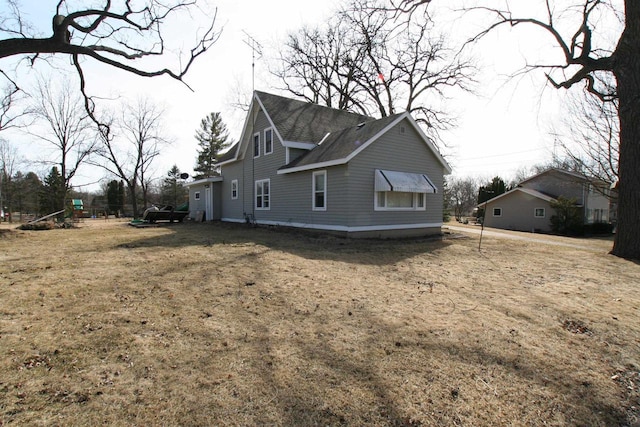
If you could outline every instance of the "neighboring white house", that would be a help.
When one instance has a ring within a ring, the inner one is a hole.
[[[205,212],[205,219],[287,226],[329,231],[356,237],[376,237],[422,235],[441,232],[443,208],[443,175],[451,172],[451,168],[408,112],[378,119],[261,92],[255,92],[239,141],[219,159],[221,176],[189,183],[191,217],[195,218],[197,212]]]
[[[480,205],[479,208],[485,208],[484,224],[489,227],[513,230],[551,232],[550,217],[556,213],[550,204],[561,196],[568,199],[575,199],[577,205],[581,210],[585,225],[597,222],[610,222],[610,201],[608,195],[610,185],[592,180],[581,174],[559,169],[551,168],[519,183],[517,187],[507,192],[495,197]]]

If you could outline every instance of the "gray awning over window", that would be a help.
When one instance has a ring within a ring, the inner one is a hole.
[[[429,178],[424,174],[420,174],[382,170],[375,170],[375,191],[392,191],[401,192],[424,193],[437,193],[437,188]]]

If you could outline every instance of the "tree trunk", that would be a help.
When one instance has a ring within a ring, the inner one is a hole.
[[[618,226],[612,253],[617,256],[630,259],[640,259],[640,2],[636,0],[625,0],[625,7],[626,24],[615,53],[614,70],[617,81],[617,89],[619,97],[620,144],[619,151],[618,220]]]

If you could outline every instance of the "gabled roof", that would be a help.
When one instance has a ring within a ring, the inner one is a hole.
[[[557,168],[549,168],[520,182],[519,185],[528,182],[548,173],[554,172],[566,175],[566,176],[571,178],[575,181],[577,180],[582,182],[586,182],[590,181],[588,177],[579,173]]]
[[[441,163],[447,172],[451,174],[451,168],[432,143],[408,112],[404,112],[364,123],[331,133],[317,146],[299,158],[279,169],[277,173],[281,174],[337,165],[346,163],[405,118],[414,128],[427,147]]]
[[[283,141],[299,142],[317,144],[329,133],[353,126],[366,121],[371,121],[375,119],[367,116],[305,102],[267,93],[256,91],[255,96]]]
[[[492,203],[502,198],[515,192],[522,192],[531,196],[538,198],[547,202],[555,201],[556,199],[536,190],[531,189],[524,187],[516,187],[516,188],[501,194],[493,198],[481,203],[476,206],[482,207],[487,204]]]
[[[422,140],[443,166],[447,173],[452,173],[450,166],[408,112],[397,114],[380,119],[292,99],[259,91],[255,91],[253,100],[246,119],[240,140],[217,160],[218,165],[238,160],[251,139],[248,131],[252,114],[259,109],[263,110],[268,120],[284,146],[308,149],[307,153],[279,169],[277,173],[288,173],[345,163],[402,120],[407,119]]]
[[[322,142],[309,152],[290,163],[280,168],[281,170],[302,167],[324,162],[346,158],[356,150],[387,127],[389,124],[394,122],[401,114],[397,114],[380,119],[360,124],[350,127],[329,134]]]

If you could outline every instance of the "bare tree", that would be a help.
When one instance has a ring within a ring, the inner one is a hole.
[[[282,68],[274,73],[284,84],[285,89],[310,101],[333,107],[371,115],[386,116],[405,111],[413,113],[417,120],[428,127],[434,133],[453,124],[452,117],[438,107],[452,89],[470,90],[474,68],[470,60],[465,58],[447,45],[445,35],[437,33],[430,20],[416,15],[405,22],[397,22],[393,10],[383,7],[377,0],[351,0],[347,7],[341,10],[326,27],[313,29],[305,28],[289,36],[281,56]]]
[[[81,165],[85,163],[95,150],[97,139],[93,125],[84,109],[80,96],[71,89],[71,85],[68,80],[64,80],[61,85],[57,85],[50,81],[40,81],[37,85],[37,94],[30,112],[40,126],[29,127],[26,132],[33,137],[43,142],[54,149],[54,157],[43,161],[46,164],[58,166],[64,183],[63,207],[65,194],[71,187],[71,182]]]
[[[16,148],[10,144],[10,142],[0,137],[0,212],[6,213],[3,208],[7,207],[7,212],[12,212],[13,202],[13,188],[12,181],[18,165],[20,161],[18,153]],[[4,219],[1,215],[0,217],[0,222]]]
[[[494,20],[486,29],[470,39],[471,44],[498,28],[506,27],[511,28],[526,26],[540,30],[542,34],[548,37],[557,53],[551,63],[540,62],[527,65],[523,71],[543,70],[552,87],[568,89],[582,83],[586,91],[603,102],[617,100],[619,131],[618,181],[618,227],[611,253],[624,258],[640,259],[640,222],[636,219],[640,208],[640,130],[640,64],[640,3],[636,0],[580,0],[568,1],[541,0],[534,5],[539,13],[535,17],[529,14],[517,15],[517,8],[525,2],[505,1],[505,8],[495,7],[495,1],[479,0],[466,10],[489,14]],[[396,0],[403,9],[412,13],[429,2],[421,0]]]
[[[146,58],[166,56],[168,25],[182,13],[205,14],[198,6],[197,0],[144,0],[135,2],[103,0],[89,3],[59,0],[52,21],[53,34],[49,37],[36,37],[32,28],[24,21],[19,4],[16,0],[7,0],[0,21],[0,52],[0,58],[15,56],[26,56],[30,65],[35,64],[37,59],[50,54],[64,54],[69,56],[78,76],[86,110],[95,121],[94,102],[85,90],[86,82],[82,58],[90,58],[103,64],[145,77],[151,77],[165,75],[182,82],[195,59],[204,53],[218,38],[220,33],[214,29],[215,15],[211,18],[209,26],[201,31],[185,58],[180,58],[178,67],[145,68],[140,62]],[[103,6],[93,6],[99,3]]]
[[[619,142],[618,99],[608,102],[604,102],[597,98],[581,92],[578,94],[574,94],[566,106],[569,112],[563,121],[563,129],[555,133],[556,143],[561,149],[561,155],[575,164],[580,166],[580,172],[586,176],[602,182],[614,183],[618,181]]]
[[[463,217],[470,216],[474,208],[477,204],[477,200],[479,187],[479,183],[476,179],[469,177],[464,178],[453,178],[448,181],[448,186],[449,206],[453,207],[455,219],[461,221]]]
[[[160,153],[160,147],[168,141],[163,135],[162,125],[161,127],[163,111],[153,104],[148,99],[140,98],[136,103],[125,106],[115,127],[119,130],[119,134],[114,137],[101,133],[102,144],[97,154],[106,162],[97,164],[102,167],[113,175],[124,181],[128,188],[133,210],[133,215],[137,218],[139,214],[138,203],[138,188],[142,191],[142,203],[146,207],[148,187],[150,183],[149,175],[153,161]],[[110,127],[114,127],[114,119],[104,120]]]

